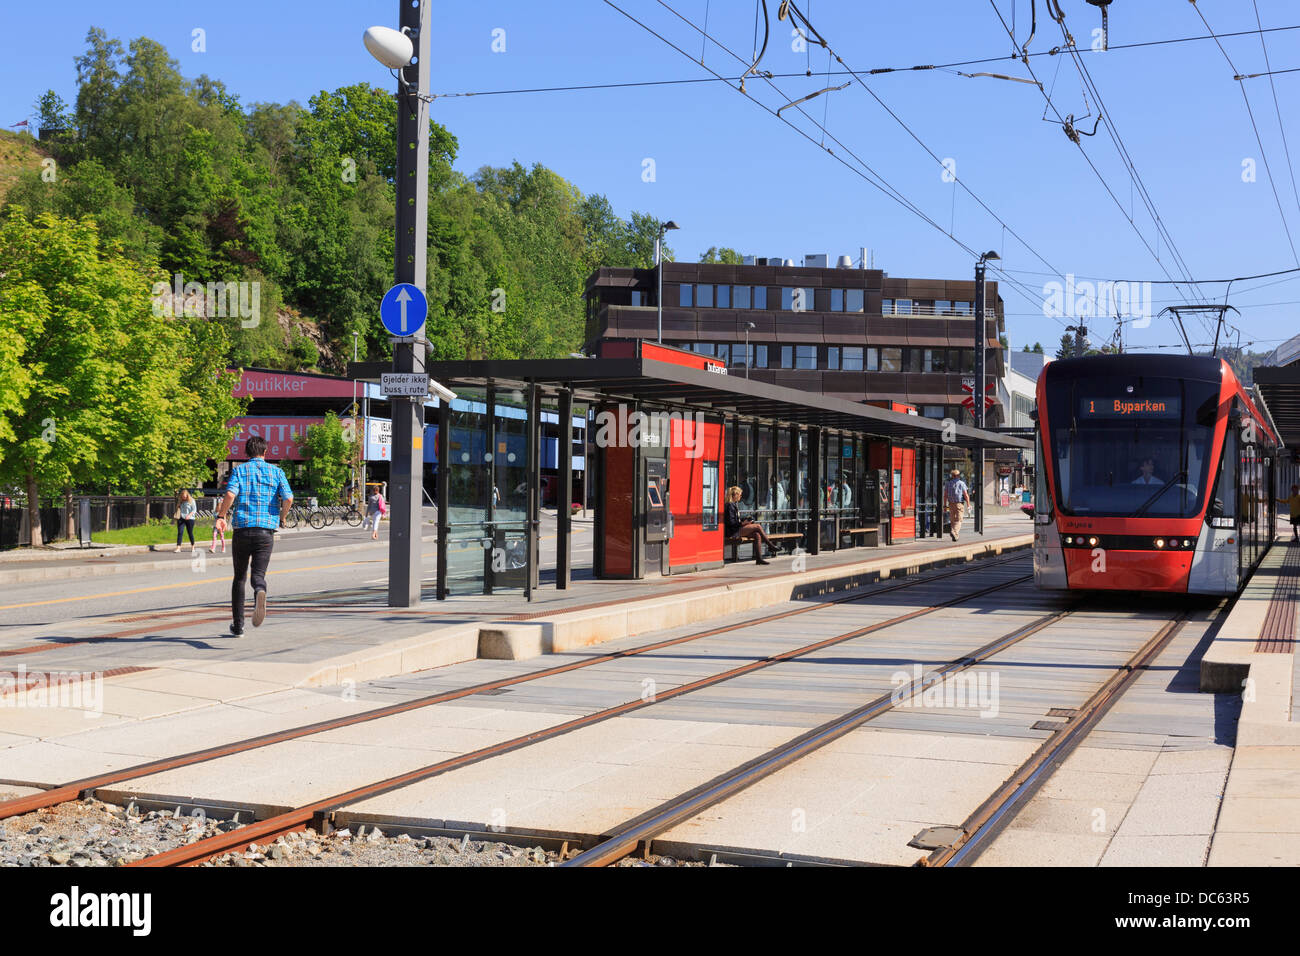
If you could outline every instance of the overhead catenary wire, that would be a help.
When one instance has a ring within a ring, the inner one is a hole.
[[[1298,209],[1300,209],[1300,192],[1297,188],[1294,167],[1289,150],[1289,145],[1282,116],[1268,51],[1267,43],[1262,33],[1259,38],[1269,78],[1269,82],[1285,153],[1294,196],[1296,200]],[[1258,27],[1262,28],[1262,21],[1258,8],[1258,0],[1252,0]]]
[[[1244,82],[1237,81],[1241,91],[1248,115],[1260,152],[1288,242],[1297,265],[1300,265],[1300,254],[1297,254],[1296,248],[1271,169],[1260,131],[1253,112]],[[1231,69],[1235,78],[1240,73],[1220,40],[1216,37],[1215,42]],[[1213,30],[1196,0],[1190,0],[1193,8],[1209,32],[1213,35]]]
[[[1105,178],[1077,138],[1071,137],[1081,154],[1106,191],[1140,240],[1160,266],[1166,277],[1177,284],[1155,250],[1129,214],[1125,210],[1122,204]],[[1056,115],[1059,122],[1064,126],[1066,121],[1047,92],[1040,84],[1039,88],[1046,100],[1049,107]],[[1014,36],[1001,11],[994,0],[989,1],[1003,27],[1014,42]],[[1025,67],[1034,81],[1038,79],[1030,65],[1025,62]]]
[[[948,166],[884,100],[862,80],[861,76],[832,48],[821,32],[817,30],[805,15],[793,2],[786,2],[786,6],[792,15],[792,20],[797,16],[828,52],[869,94],[941,168],[948,169]],[[953,182],[972,198],[1028,251],[1050,269],[1056,270],[1056,274],[1064,275],[1003,219],[958,176],[953,172]]]
[[[801,115],[856,162],[856,166],[829,146],[819,144],[814,137],[747,91],[731,87],[765,111],[787,125],[807,140],[936,230],[946,236],[973,258],[979,255],[972,247],[947,231],[937,222],[887,181],[849,147],[823,127],[800,106],[794,107],[794,111]],[[676,44],[611,0],[603,0],[605,4],[680,54],[696,62]],[[1008,287],[1013,289],[1033,305],[1039,305],[1039,298],[1030,292],[1024,284],[1008,276],[1006,280]],[[764,73],[758,73],[759,78],[765,82],[787,103],[792,98],[783,91]],[[670,6],[658,0],[672,14],[699,32],[699,27]],[[720,49],[742,63],[746,62],[715,37],[711,37],[712,42]],[[703,67],[721,80],[721,75],[707,65]]]
[[[566,85],[558,86],[451,92],[432,94],[433,99],[568,92],[716,83],[736,83],[743,77],[719,75],[717,76]],[[984,57],[937,64],[916,65],[908,67],[880,67],[862,71],[866,75],[934,71],[958,72],[956,67],[1003,63],[1009,61],[1022,61],[1020,55],[1003,55],[995,57]],[[1109,46],[1110,51],[1238,37],[1243,36],[1300,30],[1300,24],[1211,35],[1173,38]],[[770,73],[773,79],[799,78],[807,76],[806,72]],[[1062,51],[1058,49],[1029,53],[1028,57],[1059,56]],[[755,61],[759,59],[757,36],[757,25],[759,21],[759,0],[756,1]],[[831,77],[848,75],[847,69],[826,74]],[[1296,69],[1271,71],[1276,74],[1300,71]],[[1244,78],[1255,78],[1269,73],[1247,74]],[[1085,55],[1102,51],[1079,50]]]

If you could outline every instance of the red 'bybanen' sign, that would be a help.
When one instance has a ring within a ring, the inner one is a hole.
[[[232,419],[230,424],[241,426],[239,435],[228,442],[227,460],[246,460],[245,441],[257,434],[268,441],[265,457],[269,460],[303,460],[304,456],[299,449],[299,442],[305,440],[308,427],[323,423],[323,417],[297,416],[293,417],[261,416],[250,416]]]

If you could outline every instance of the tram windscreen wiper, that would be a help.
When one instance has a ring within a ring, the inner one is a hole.
[[[1181,480],[1185,480],[1187,475],[1186,471],[1180,471],[1172,477],[1138,509],[1134,512],[1133,517],[1138,517],[1143,515],[1148,508],[1176,483]]]

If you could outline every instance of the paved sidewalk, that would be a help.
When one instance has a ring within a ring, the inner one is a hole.
[[[1296,642],[1299,637],[1295,596],[1300,587],[1300,545],[1290,542],[1289,527],[1265,558],[1247,586],[1211,650],[1226,664],[1236,664],[1246,676],[1231,689],[1214,688],[1242,696],[1243,700],[1235,747],[1208,860],[1211,866],[1262,865],[1300,866],[1300,723],[1296,719],[1297,668]]]

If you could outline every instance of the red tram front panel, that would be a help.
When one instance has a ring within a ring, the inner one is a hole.
[[[1263,552],[1259,540],[1271,536],[1271,505],[1266,503],[1275,438],[1227,365],[1217,358],[1123,355],[1066,360],[1048,364],[1038,382],[1034,561],[1036,584],[1048,589],[1234,593]]]

